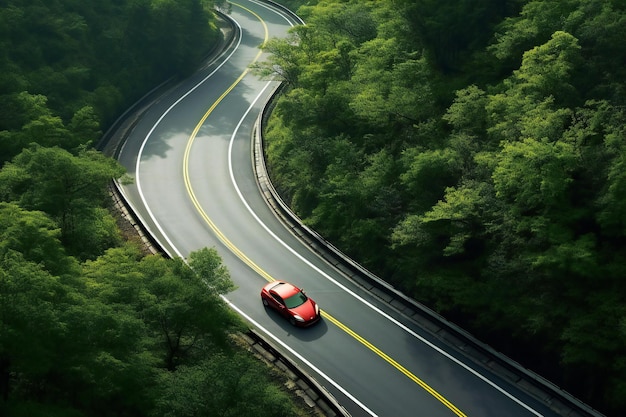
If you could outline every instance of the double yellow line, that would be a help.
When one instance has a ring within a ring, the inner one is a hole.
[[[245,76],[250,71],[246,69],[210,107],[197,124],[190,137],[184,153],[183,164],[183,174],[186,189],[195,208],[222,243],[247,265],[265,279],[270,282],[276,280],[257,265],[230,241],[218,228],[206,213],[200,204],[192,188],[189,173],[189,157],[191,153],[191,149],[199,131],[206,120],[218,105]],[[322,316],[398,370],[439,401],[459,417],[467,416],[449,401],[427,384],[381,350],[325,311],[322,311]],[[231,3],[253,15],[262,23],[265,33],[263,45],[267,42],[269,36],[267,26],[261,17],[250,9],[235,3]],[[252,62],[256,62],[262,53],[261,49]]]
[[[323,317],[334,324],[339,328],[376,354],[402,373],[438,400],[458,416],[462,416],[465,417],[465,414],[444,397],[428,385],[427,384],[385,353],[332,316],[325,311],[322,312]]]

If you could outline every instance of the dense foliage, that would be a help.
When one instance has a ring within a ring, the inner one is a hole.
[[[135,246],[125,245],[109,249],[96,259],[82,263],[67,255],[60,241],[57,225],[45,213],[23,209],[14,203],[0,203],[0,412],[14,417],[40,415],[61,416],[192,416],[211,415],[297,416],[289,397],[267,376],[265,366],[238,351],[229,340],[228,333],[241,327],[239,320],[218,296],[221,291],[229,289],[229,278],[215,249],[204,249],[192,254],[188,265],[180,259],[168,260],[156,255],[142,256]]]
[[[210,1],[190,0],[44,0],[0,0],[0,416],[180,416],[293,416],[301,413],[268,372],[266,367],[237,348],[230,335],[243,325],[219,297],[234,286],[215,249],[203,249],[191,254],[187,261],[142,255],[137,245],[125,242],[113,216],[107,208],[110,201],[108,187],[112,179],[124,176],[124,168],[91,148],[107,124],[139,96],[167,78],[188,74],[218,39]]]
[[[213,1],[189,0],[144,0],[128,1],[94,0],[89,2],[68,0],[1,0],[0,5],[0,163],[9,160],[36,137],[40,145],[58,145],[70,150],[82,143],[98,139],[100,126],[105,126],[143,94],[169,77],[189,73],[219,38],[214,16],[206,10]]]
[[[326,0],[308,3],[298,10],[308,25],[292,29],[290,39],[270,41],[266,49],[274,55],[256,68],[258,73],[283,79],[287,87],[272,115],[266,132],[268,165],[277,188],[305,222],[383,278],[477,334],[481,338],[604,411],[616,415],[626,414],[626,65],[626,7],[623,1],[612,0],[401,0],[351,1]]]

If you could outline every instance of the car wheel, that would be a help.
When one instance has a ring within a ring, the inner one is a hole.
[[[295,326],[296,324],[296,320],[294,318],[290,318],[289,321],[291,325]]]
[[[268,299],[262,298],[263,305],[266,307],[270,305],[269,304],[267,300]]]

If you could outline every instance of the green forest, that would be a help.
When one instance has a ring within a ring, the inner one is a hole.
[[[194,252],[185,260],[145,254],[138,240],[124,235],[111,208],[110,180],[124,178],[125,169],[93,148],[109,125],[141,96],[166,80],[189,75],[220,38],[212,1],[188,0],[0,0],[0,416],[100,417],[273,416],[302,416],[302,409],[282,387],[282,381],[248,353],[233,336],[246,328],[219,296],[234,286],[216,250],[207,248]]]
[[[254,69],[259,75],[282,78],[286,87],[277,101],[265,133],[267,157],[272,180],[283,197],[304,222],[380,277],[599,410],[615,416],[626,413],[626,103],[626,3],[620,0],[335,0],[305,1],[287,1],[308,24],[293,28],[288,39],[271,41],[265,48],[273,55]]]

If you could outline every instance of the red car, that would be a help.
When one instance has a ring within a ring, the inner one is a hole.
[[[307,297],[304,291],[293,285],[284,281],[274,281],[265,285],[261,291],[261,298],[264,305],[273,308],[286,317],[287,317],[291,324],[297,326],[308,326],[320,320],[320,310],[317,304],[311,298]]]

